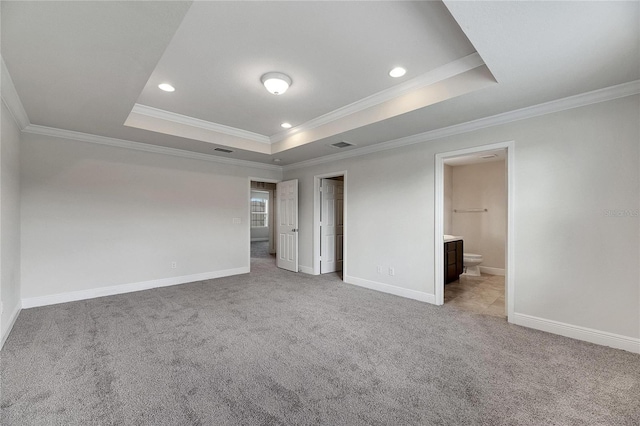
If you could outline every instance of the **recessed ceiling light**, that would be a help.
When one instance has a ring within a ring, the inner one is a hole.
[[[389,73],[390,76],[394,78],[396,78],[404,76],[406,73],[406,69],[405,69],[401,67],[394,67]]]
[[[167,83],[163,83],[158,85],[158,87],[162,90],[168,92],[174,92],[175,90],[175,88],[171,85]]]
[[[280,158],[276,158],[272,160],[277,163],[281,162],[281,159]]]
[[[277,72],[270,72],[265,74],[261,77],[261,81],[269,92],[275,95],[280,95],[286,92],[286,91],[292,83],[291,78],[285,74]]]
[[[288,129],[292,127],[292,125],[291,124],[287,122],[283,122],[281,125],[282,128]]]

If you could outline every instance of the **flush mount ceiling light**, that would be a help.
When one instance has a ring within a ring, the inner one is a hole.
[[[275,95],[280,95],[284,93],[289,87],[293,83],[290,77],[282,73],[276,72],[270,72],[265,74],[261,77],[261,81],[269,92]]]
[[[175,90],[175,88],[171,85],[167,83],[163,83],[158,85],[158,87],[162,90],[168,92],[174,92]]]
[[[406,73],[406,69],[405,69],[401,67],[394,67],[389,73],[390,76],[394,78],[396,78],[404,76]]]
[[[291,124],[287,122],[283,122],[281,125],[282,128],[288,129],[292,127],[292,125]]]

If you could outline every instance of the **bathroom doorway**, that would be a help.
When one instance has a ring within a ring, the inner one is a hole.
[[[436,304],[446,303],[461,309],[504,318],[509,316],[513,306],[513,283],[509,247],[512,225],[511,205],[512,171],[513,143],[501,143],[436,155],[436,207],[435,252]]]

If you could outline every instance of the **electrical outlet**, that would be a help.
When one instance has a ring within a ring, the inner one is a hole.
[[[173,261],[175,262],[171,262],[171,268],[173,269],[177,268],[177,262]]]
[[[378,265],[377,268],[377,273],[379,273],[379,274],[383,273],[383,267],[380,265]]]
[[[393,267],[389,267],[389,268],[388,272],[390,276],[394,276],[395,274],[395,269]]]

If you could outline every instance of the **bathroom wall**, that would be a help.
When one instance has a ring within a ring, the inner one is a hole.
[[[451,167],[451,210],[479,209],[487,209],[487,212],[473,213],[453,212],[451,222],[451,234],[464,237],[464,251],[483,255],[484,260],[481,268],[495,268],[499,270],[486,269],[482,272],[495,273],[504,273],[507,217],[506,170],[504,160],[457,166]]]
[[[443,174],[444,198],[444,209],[443,228],[444,234],[452,235],[452,219],[453,209],[452,205],[453,181],[453,167],[444,163]]]

